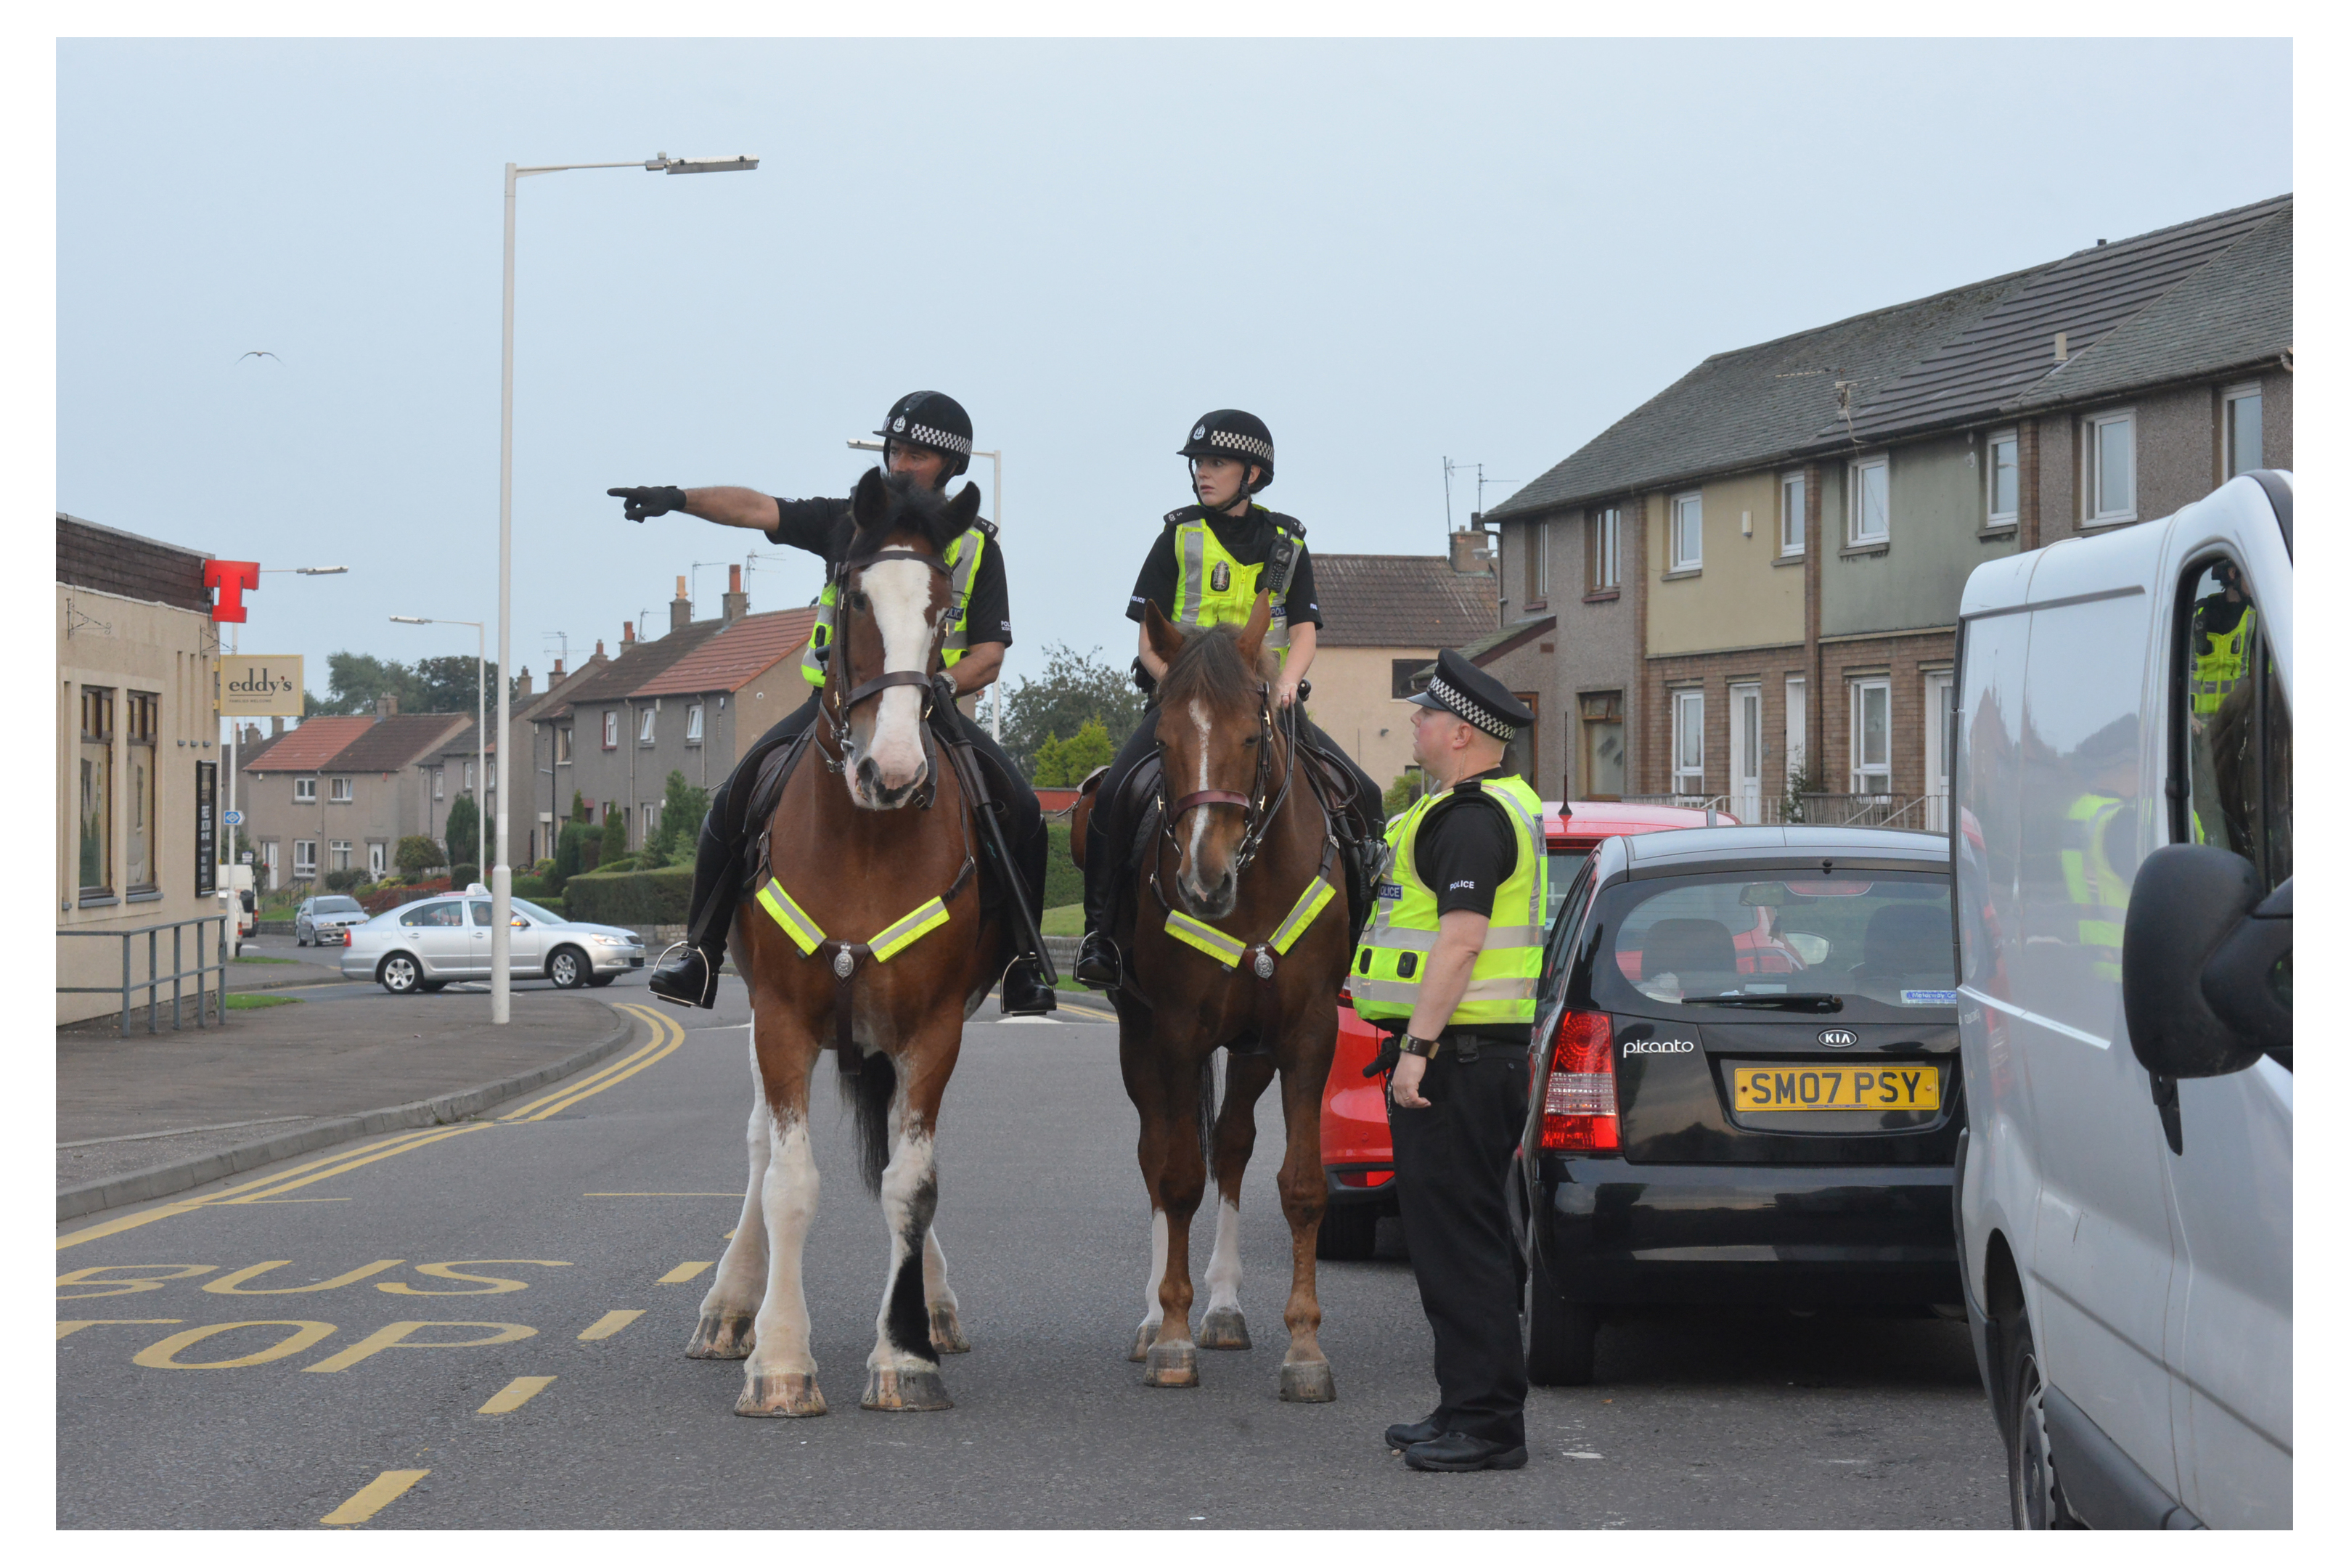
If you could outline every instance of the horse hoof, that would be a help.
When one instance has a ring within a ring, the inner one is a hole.
[[[1151,1347],[1156,1339],[1160,1325],[1157,1322],[1145,1322],[1138,1327],[1133,1345],[1127,1358],[1130,1362],[1140,1363],[1146,1361]]]
[[[929,1335],[934,1351],[940,1354],[961,1354],[970,1351],[970,1344],[960,1324],[954,1307],[933,1307],[930,1312]]]
[[[1237,1307],[1215,1309],[1206,1314],[1195,1343],[1203,1349],[1233,1350],[1248,1350],[1252,1345],[1242,1311]]]
[[[1315,1362],[1285,1363],[1280,1368],[1279,1397],[1284,1402],[1332,1403],[1337,1397],[1331,1367],[1326,1361]]]
[[[1195,1345],[1154,1344],[1147,1351],[1144,1386],[1155,1387],[1194,1387],[1198,1386]]]
[[[689,1359],[741,1359],[747,1357],[755,1345],[754,1316],[747,1314],[739,1315],[704,1314],[698,1324],[685,1354]]]
[[[734,1409],[739,1416],[770,1417],[804,1417],[826,1415],[827,1406],[812,1375],[797,1374],[749,1375]]]
[[[946,1410],[954,1407],[939,1373],[934,1370],[871,1370],[861,1407],[870,1410],[904,1411]]]

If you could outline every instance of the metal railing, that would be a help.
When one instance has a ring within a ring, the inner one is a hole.
[[[182,1028],[183,981],[193,979],[196,1027],[224,1022],[227,964],[227,913],[125,929],[58,929],[58,938],[119,939],[121,944],[121,979],[119,985],[56,987],[57,993],[119,993],[120,1000],[120,1034],[128,1037],[133,1008],[132,992],[145,988],[148,1033],[158,1033],[161,987],[170,985],[171,1029]],[[146,979],[132,979],[134,938],[146,937]],[[199,961],[193,969],[184,967],[182,931],[196,927],[194,949]],[[170,931],[171,972],[160,972],[160,934]],[[209,939],[215,961],[205,963],[207,925],[221,928]],[[208,989],[204,981],[207,974],[218,976],[218,983]]]
[[[1707,795],[1665,793],[1620,796],[1625,803],[1709,811],[1734,816],[1740,824],[1757,826],[1798,825],[1875,827],[1936,832],[1947,830],[1947,797],[1934,794],[1908,799],[1889,794],[1808,793],[1794,795],[1764,795],[1758,801],[1729,794]]]

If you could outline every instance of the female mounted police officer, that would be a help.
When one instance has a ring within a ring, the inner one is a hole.
[[[1249,618],[1258,592],[1268,593],[1271,621],[1265,641],[1281,659],[1272,697],[1278,709],[1292,706],[1314,658],[1321,619],[1301,523],[1255,504],[1252,497],[1274,478],[1274,445],[1265,422],[1246,411],[1218,409],[1196,421],[1178,455],[1188,459],[1195,504],[1166,514],[1161,535],[1143,565],[1126,614],[1142,623],[1149,602],[1186,633]],[[1123,846],[1133,826],[1121,810],[1128,775],[1156,747],[1155,726],[1145,715],[1099,783],[1087,837],[1084,903],[1086,929],[1075,968],[1080,980],[1112,987],[1122,978],[1123,958],[1108,930],[1125,870]],[[1340,842],[1375,840],[1383,829],[1380,791],[1348,756],[1300,711],[1296,731],[1302,745],[1350,775],[1354,789]],[[1149,646],[1146,632],[1140,638],[1137,682],[1152,691],[1166,671]],[[1365,905],[1360,856],[1347,854],[1358,919]]]
[[[808,701],[760,738],[715,792],[699,834],[686,945],[657,966],[647,981],[655,995],[679,1004],[711,1008],[730,924],[746,879],[747,797],[761,760],[776,747],[798,738],[818,717],[827,672],[818,651],[830,644],[836,588],[828,579],[815,631],[802,656],[802,671],[813,690]],[[691,489],[660,486],[611,489],[633,522],[678,510],[716,523],[762,531],[771,541],[806,549],[833,566],[844,556],[854,533],[847,499],[781,499],[736,485]],[[946,556],[958,607],[944,658],[957,696],[974,693],[995,680],[1011,637],[1001,550],[992,524],[981,520],[950,545]],[[972,424],[959,402],[936,391],[916,391],[893,404],[879,431],[887,468],[939,490],[967,469],[972,446]],[[1036,796],[991,738],[956,709],[960,732],[989,765],[989,790],[1009,808],[1005,832],[1022,887],[1004,891],[1040,910],[1048,843]],[[1042,984],[1034,955],[1022,954],[1003,978],[1002,1011],[1009,1015],[1049,1012],[1054,994]]]

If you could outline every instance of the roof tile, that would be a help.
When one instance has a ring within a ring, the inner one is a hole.
[[[1316,552],[1311,558],[1315,586],[1325,623],[1317,640],[1324,646],[1440,648],[1461,646],[1489,633],[1498,618],[1497,586],[1491,573],[1455,573],[1445,556],[1325,555]]]
[[[812,634],[818,612],[814,606],[743,617],[633,690],[630,695],[643,697],[737,691],[803,647]]]
[[[321,765],[336,756],[375,722],[368,715],[311,717],[274,741],[263,752],[242,764],[240,772],[317,772]]]

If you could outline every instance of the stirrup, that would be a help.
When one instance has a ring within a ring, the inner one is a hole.
[[[688,941],[679,940],[663,950],[647,978],[647,988],[656,999],[676,1006],[708,1010],[713,1008],[719,977],[719,965],[711,962],[708,953]],[[669,995],[651,986],[650,981],[669,958],[681,949],[700,957],[704,966],[704,983],[698,999],[691,1000]]]

